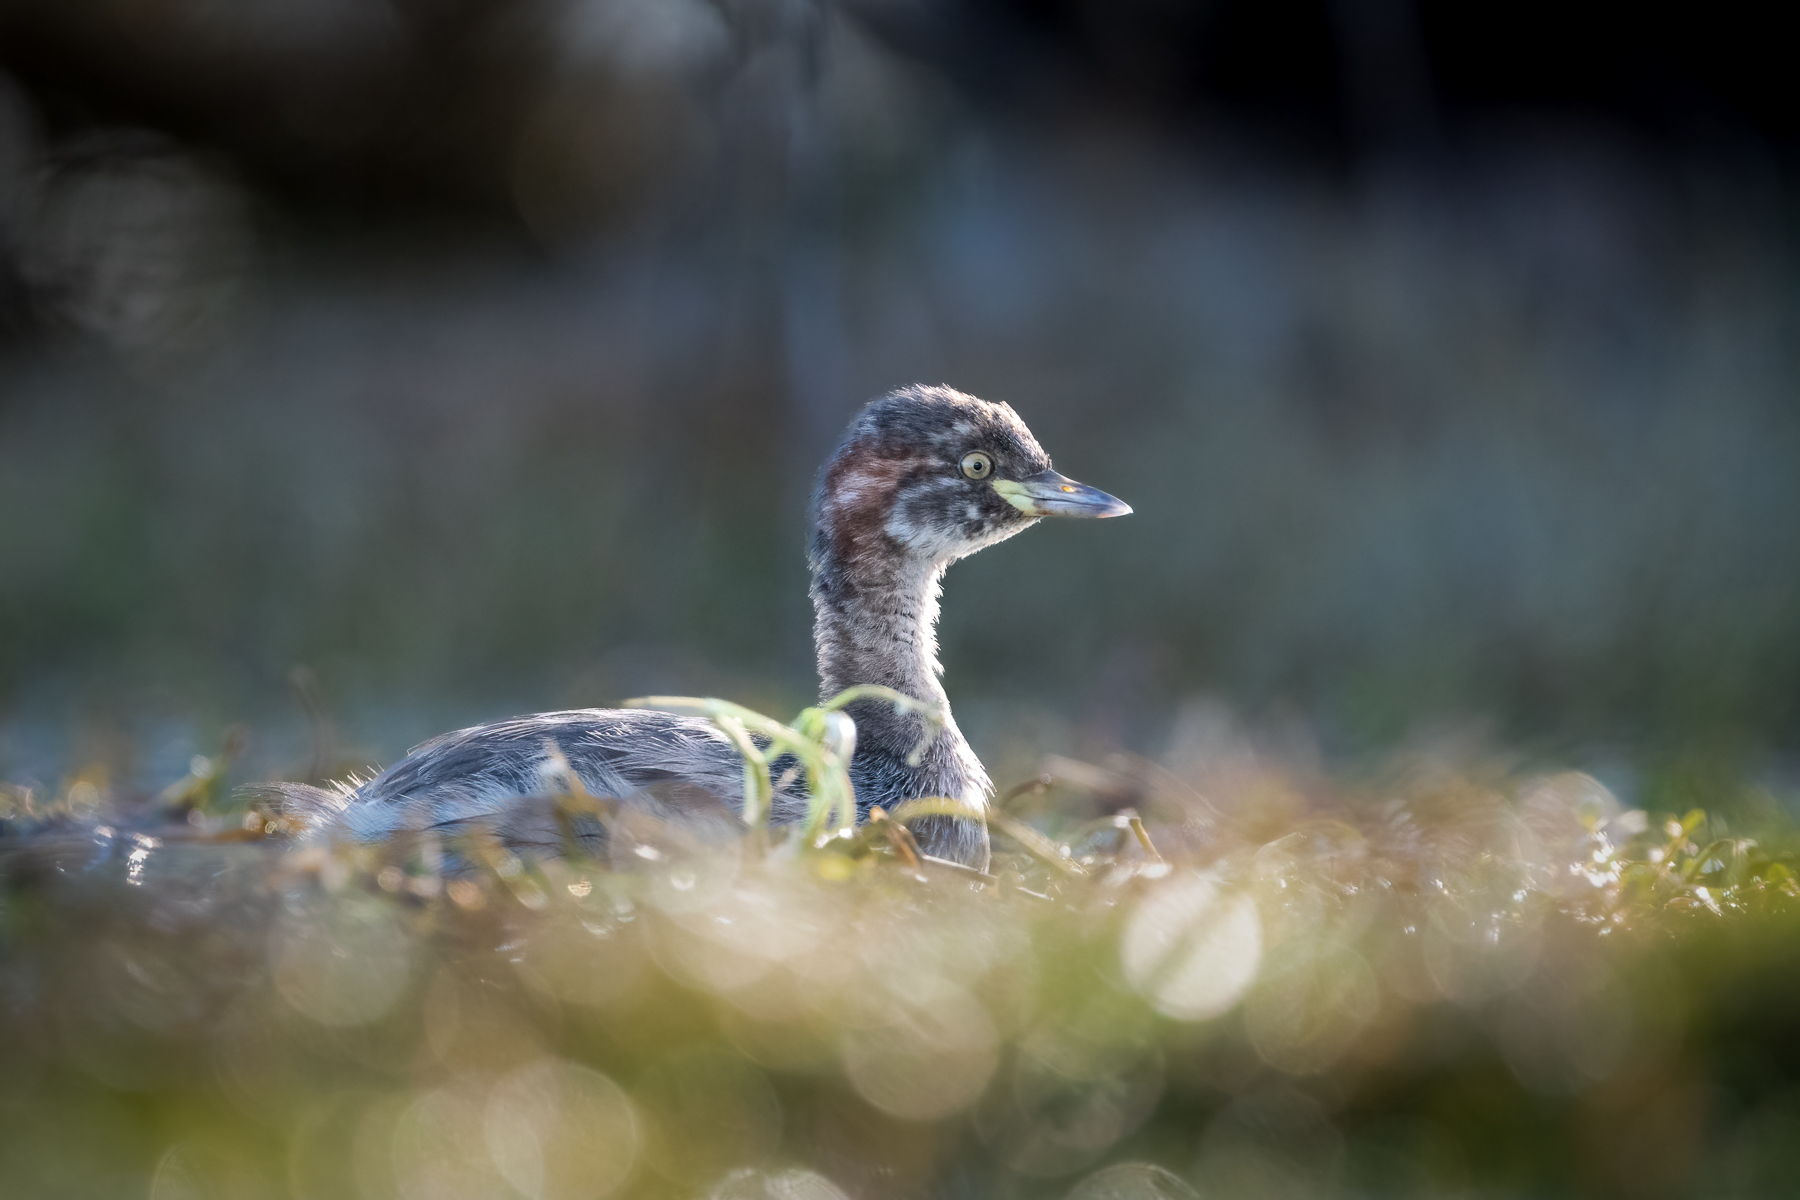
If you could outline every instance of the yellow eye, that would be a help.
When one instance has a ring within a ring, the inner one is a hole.
[[[986,452],[972,451],[964,456],[961,461],[961,470],[966,477],[972,480],[981,480],[992,474],[994,467],[993,460]]]

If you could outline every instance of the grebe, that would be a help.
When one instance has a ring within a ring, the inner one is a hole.
[[[937,707],[944,723],[920,754],[922,718],[873,699],[848,706],[857,734],[850,769],[860,819],[913,798],[948,797],[984,808],[993,785],[949,714],[935,642],[941,579],[948,564],[1020,532],[1043,517],[1112,517],[1132,512],[1128,504],[1054,472],[1049,458],[1014,410],[942,386],[903,387],[866,405],[824,467],[814,499],[815,528],[809,554],[818,671],[825,698],[858,684],[879,684]],[[653,795],[663,810],[700,796],[735,809],[744,795],[744,761],[723,734],[705,719],[648,710],[586,709],[529,715],[452,732],[426,743],[367,783],[342,783],[333,790],[276,784],[290,812],[302,813],[317,827],[373,841],[404,830],[487,828],[505,841],[556,848],[558,837],[543,811],[547,762],[558,752],[589,793],[622,800]],[[984,869],[989,856],[985,824],[968,818],[928,817],[914,828],[925,853]],[[804,791],[789,778],[777,781],[770,814],[775,822],[797,821],[808,811]]]

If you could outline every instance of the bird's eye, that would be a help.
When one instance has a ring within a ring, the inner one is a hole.
[[[980,451],[972,451],[963,457],[960,464],[963,475],[972,480],[981,480],[992,474],[994,467],[993,460],[987,453]]]

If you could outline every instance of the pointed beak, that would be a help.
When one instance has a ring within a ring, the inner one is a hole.
[[[1012,505],[1030,517],[1073,517],[1102,518],[1126,515],[1133,511],[1129,505],[1106,493],[1063,476],[1051,469],[1022,480],[995,479],[991,486]]]

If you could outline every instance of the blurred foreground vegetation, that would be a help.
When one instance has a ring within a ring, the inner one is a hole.
[[[289,839],[278,820],[230,800],[214,760],[137,806],[81,781],[54,797],[9,790],[0,831],[0,1179],[8,1196],[326,1200],[512,1197],[1136,1197],[1759,1196],[1789,1194],[1800,1159],[1797,840],[1775,805],[1733,800],[1741,818],[1624,809],[1596,780],[1416,758],[1350,785],[1243,756],[1203,777],[1147,762],[1051,763],[1058,780],[1017,789],[997,818],[991,877],[913,860],[889,822],[811,849],[755,836],[725,847],[687,845],[681,831],[621,810],[611,822],[610,860],[523,861],[496,846],[424,838],[375,849]]]

